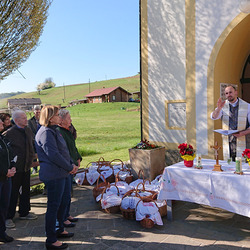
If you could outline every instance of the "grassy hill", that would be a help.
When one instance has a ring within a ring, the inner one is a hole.
[[[99,81],[90,83],[70,85],[59,87],[54,88],[41,91],[40,95],[36,92],[32,92],[20,94],[13,97],[12,98],[40,98],[43,104],[48,104],[57,105],[61,104],[66,106],[70,101],[78,99],[83,99],[88,94],[90,88],[90,92],[96,89],[112,87],[119,86],[130,92],[140,91],[140,85],[139,80],[141,76],[137,75],[135,76],[117,79],[108,80],[104,81]],[[12,99],[10,98],[7,98],[0,100],[0,108],[7,108],[7,99]],[[64,96],[65,99],[63,103]]]

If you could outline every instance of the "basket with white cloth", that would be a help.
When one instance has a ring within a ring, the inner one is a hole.
[[[103,191],[100,198],[100,196],[98,196],[96,200],[98,201],[99,197],[100,199],[100,203],[102,210],[108,213],[117,213],[120,211],[120,207],[122,198],[120,196],[119,190],[116,185],[111,185],[109,184]]]
[[[135,211],[136,215],[136,220],[141,222],[139,223],[145,228],[152,228],[155,224],[159,225],[163,225],[163,222],[160,214],[159,209],[155,201],[153,200],[146,202],[145,202],[142,200],[141,200],[137,203]]]

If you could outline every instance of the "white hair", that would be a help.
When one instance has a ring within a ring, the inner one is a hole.
[[[16,119],[17,119],[22,115],[20,114],[25,114],[25,115],[27,114],[23,111],[19,109],[20,110],[15,110],[12,114],[12,118],[16,124]]]
[[[69,114],[70,114],[69,110],[64,109],[60,109],[59,112],[59,116],[63,119]]]

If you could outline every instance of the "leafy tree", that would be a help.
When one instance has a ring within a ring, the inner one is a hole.
[[[44,26],[46,22],[48,13],[48,9],[50,5],[52,0],[1,0],[0,3],[0,80],[2,80],[12,73],[13,71],[18,69],[23,62],[25,62],[38,45],[39,39],[43,31]]]
[[[52,81],[54,80],[50,77],[51,78],[46,78],[44,82],[44,83],[39,84],[37,85],[37,89],[40,95],[40,91],[43,90],[55,87],[57,85]]]

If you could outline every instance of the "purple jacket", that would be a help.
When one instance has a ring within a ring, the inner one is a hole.
[[[35,137],[35,144],[38,157],[40,164],[39,177],[41,181],[46,181],[63,178],[67,177],[69,173],[73,168],[69,152],[66,143],[64,139],[60,133],[56,128],[58,126],[53,126],[47,127],[41,126],[37,133]]]

